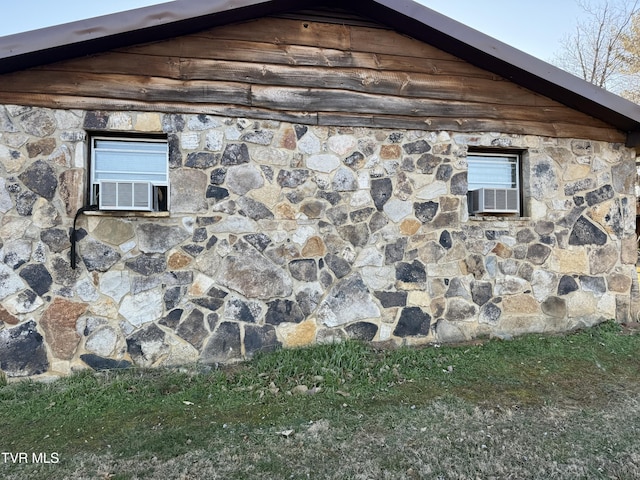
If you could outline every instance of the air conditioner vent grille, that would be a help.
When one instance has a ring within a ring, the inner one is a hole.
[[[99,184],[99,208],[102,210],[130,210],[151,211],[153,207],[152,197],[154,186],[149,182],[115,181],[101,181]]]
[[[470,209],[471,213],[519,213],[519,194],[518,189],[506,188],[481,188],[469,192],[468,196]]]

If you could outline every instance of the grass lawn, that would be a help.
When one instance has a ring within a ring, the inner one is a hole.
[[[350,342],[263,354],[244,364],[218,369],[201,366],[173,369],[84,372],[50,383],[19,381],[0,387],[0,479],[195,479],[302,478],[323,479],[530,479],[535,478],[640,479],[640,334],[631,334],[615,323],[608,324],[566,336],[529,335],[509,341],[489,340],[466,345],[384,349]]]

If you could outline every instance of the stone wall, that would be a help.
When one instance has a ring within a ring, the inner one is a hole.
[[[584,140],[496,134],[316,127],[245,119],[129,112],[89,112],[0,105],[0,304],[0,368],[13,376],[71,372],[74,368],[172,365],[197,362],[224,362],[251,356],[258,351],[350,338],[411,344],[456,341],[480,336],[568,330],[610,319],[626,320],[631,313],[632,290],[637,290],[633,151],[621,145]],[[85,199],[89,131],[167,133],[170,147],[171,213],[121,215],[92,213],[79,217],[78,269],[71,269],[69,234],[74,215]],[[469,147],[523,149],[524,218],[468,218],[466,156]]]

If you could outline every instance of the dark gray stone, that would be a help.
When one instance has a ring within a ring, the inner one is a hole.
[[[271,244],[271,239],[266,235],[262,233],[255,234],[248,234],[243,237],[246,241],[259,251],[262,252]]]
[[[468,302],[460,297],[450,298],[447,304],[447,310],[446,308],[445,318],[450,321],[468,321],[476,318],[478,311],[477,305]]]
[[[289,171],[291,170],[280,170],[277,177],[277,181],[278,185],[284,188],[295,188],[299,186],[305,182],[309,178],[310,172],[307,170],[299,169]]]
[[[450,249],[452,247],[453,243],[451,235],[449,231],[448,230],[444,230],[441,234],[440,236],[439,243],[442,247],[446,249]]]
[[[132,367],[132,363],[128,361],[124,360],[119,360],[108,358],[102,357],[98,355],[94,354],[83,354],[79,356],[83,362],[95,371],[118,370],[130,368]]]
[[[296,294],[296,301],[305,316],[305,317],[311,315],[315,311],[319,304],[322,298],[322,292],[318,289],[308,288],[310,289],[304,289]]]
[[[274,219],[274,214],[262,203],[245,196],[241,196],[236,202],[240,209],[239,213],[244,215],[254,220],[270,219]]]
[[[293,323],[299,323],[303,321],[305,317],[301,309],[296,302],[290,300],[278,299],[268,303],[268,310],[265,319],[265,323],[273,325],[278,325],[284,322]]]
[[[23,184],[35,193],[48,200],[53,200],[58,184],[54,169],[47,163],[41,160],[37,160],[30,165],[19,177]]]
[[[468,191],[468,185],[467,172],[461,172],[452,176],[450,183],[450,191],[452,195],[466,195]]]
[[[614,191],[612,185],[604,185],[604,186],[596,190],[586,193],[585,198],[589,206],[592,206],[610,199],[614,197]]]
[[[322,218],[325,206],[325,203],[319,200],[310,200],[306,202],[300,207],[300,211],[309,218],[313,219]]]
[[[328,202],[333,206],[335,206],[341,201],[342,197],[339,193],[335,192],[329,192],[320,190],[316,193],[316,197],[320,199],[326,200]]]
[[[593,188],[594,184],[594,180],[589,177],[587,178],[581,179],[577,181],[569,183],[565,185],[564,190],[565,196],[570,197],[581,191],[587,190]]]
[[[585,291],[592,292],[599,295],[606,293],[607,289],[605,279],[601,277],[584,276],[580,276],[579,279],[582,290]]]
[[[182,154],[180,148],[180,138],[176,135],[168,135],[168,147],[169,167],[172,169],[176,169],[182,166]]]
[[[221,200],[225,198],[229,197],[229,192],[226,188],[220,187],[213,185],[208,185],[205,196],[208,198],[212,198],[216,200]]]
[[[105,272],[108,270],[120,260],[121,255],[113,248],[92,238],[85,238],[79,245],[80,255],[85,266],[90,271],[96,271]]]
[[[74,285],[80,277],[81,271],[80,269],[72,269],[70,263],[59,257],[54,257],[51,263],[52,267],[51,273],[55,283],[66,287],[70,287]]]
[[[244,144],[228,144],[225,149],[222,156],[221,164],[226,166],[233,165],[238,165],[250,162],[250,158],[248,149],[247,145],[243,143]]]
[[[344,160],[344,164],[349,167],[355,169],[353,170],[357,170],[363,162],[365,158],[365,157],[361,152],[357,151],[350,155]]]
[[[202,353],[201,360],[206,363],[223,363],[241,357],[241,349],[240,328],[237,323],[227,322],[223,322],[219,324],[209,340]]]
[[[475,303],[480,306],[484,305],[493,297],[492,285],[490,282],[476,281],[471,281],[471,295],[474,302]]]
[[[503,311],[494,303],[490,302],[485,304],[481,307],[479,315],[479,319],[481,323],[496,324],[501,316]]]
[[[554,222],[550,221],[537,221],[534,228],[536,233],[540,235],[549,235],[554,232],[555,226]],[[531,241],[533,240],[528,240]]]
[[[442,162],[442,158],[431,154],[423,154],[416,162],[416,167],[419,173],[426,174],[433,174],[435,170]]]
[[[346,327],[345,330],[349,338],[352,339],[361,341],[368,342],[372,341],[377,333],[378,329],[377,325],[367,322],[357,322],[359,323],[352,324]]]
[[[431,316],[418,307],[407,307],[403,309],[393,334],[401,338],[413,336],[424,336],[429,334],[431,320]]]
[[[207,169],[216,165],[219,159],[219,155],[207,152],[194,152],[188,154],[185,164],[186,167],[192,168],[203,169]]]
[[[289,270],[293,278],[300,281],[309,282],[313,282],[317,280],[318,269],[315,260],[311,259],[303,259],[299,260],[294,260],[289,263]]]
[[[348,212],[345,206],[340,205],[334,208],[328,209],[326,213],[329,220],[336,226],[340,226],[346,224],[348,220]]]
[[[416,218],[423,223],[431,222],[435,217],[437,213],[439,208],[439,204],[435,202],[429,201],[428,202],[418,203],[414,203],[414,209]]]
[[[0,369],[5,372],[8,377],[24,377],[44,373],[49,369],[49,364],[43,338],[36,330],[36,323],[32,320],[20,325],[0,331]]]
[[[275,327],[268,325],[261,326],[251,325],[247,325],[244,329],[244,345],[246,355],[250,357],[257,353],[266,352],[271,352],[278,349],[283,345],[281,343],[277,338]]]
[[[296,134],[297,139],[299,140],[307,133],[308,129],[308,127],[303,125],[294,125],[294,129]]]
[[[160,319],[158,323],[171,329],[175,329],[179,323],[182,317],[183,309],[174,309],[169,312],[166,316]]]
[[[215,311],[222,307],[225,301],[219,298],[207,297],[198,297],[200,298],[195,298],[190,301],[197,305],[212,311]]]
[[[189,245],[184,245],[181,247],[184,252],[195,258],[196,257],[203,251],[204,251],[205,247],[200,245],[192,244],[187,244]]]
[[[390,265],[402,261],[404,257],[407,240],[406,238],[400,238],[394,243],[385,245],[385,264]]]
[[[230,299],[226,302],[223,317],[229,320],[233,320],[238,322],[251,323],[257,323],[261,314],[260,304],[248,302],[236,297]]]
[[[61,229],[55,228],[50,229],[42,230],[40,234],[40,238],[42,241],[49,249],[53,253],[59,253],[70,247],[70,240],[69,233]]]
[[[569,245],[576,245],[580,246],[592,244],[599,245],[604,245],[607,241],[607,235],[592,223],[582,216],[576,220],[576,222],[570,235],[569,240]]]
[[[242,134],[241,140],[251,143],[265,146],[270,145],[274,135],[273,131],[265,130],[254,130]]]
[[[558,295],[563,296],[561,295],[566,295],[579,289],[578,285],[576,281],[572,276],[568,275],[564,275],[560,280],[558,286]]]
[[[176,246],[188,239],[190,235],[188,231],[178,226],[168,226],[151,223],[142,223],[137,226],[138,238],[138,248],[145,253],[163,253]]]
[[[378,211],[382,211],[385,204],[391,197],[393,190],[392,182],[390,178],[381,178],[379,179],[375,179],[371,181],[371,188],[370,192],[375,205]]]
[[[396,278],[397,280],[409,283],[417,283],[426,281],[426,271],[424,266],[419,260],[415,260],[411,263],[401,262],[396,265]]]
[[[413,154],[421,154],[429,152],[431,150],[431,146],[424,140],[421,140],[414,142],[403,145],[404,152],[410,155]]]
[[[154,324],[152,324],[134,333],[126,340],[127,346],[127,350],[130,356],[136,365],[147,367],[151,367],[164,356],[169,353],[169,347],[165,341],[165,335],[164,331]]]
[[[329,252],[324,258],[327,265],[331,270],[337,278],[342,278],[348,274],[351,270],[351,265],[343,258]]]
[[[406,306],[407,298],[407,292],[402,291],[398,292],[388,291],[379,291],[374,293],[375,297],[379,300],[383,308],[400,307]]]
[[[388,218],[383,212],[375,211],[373,214],[369,223],[369,228],[372,233],[377,231],[386,226],[389,222]]]
[[[337,228],[338,232],[342,238],[346,240],[351,243],[355,247],[361,247],[365,246],[368,242],[369,238],[369,232],[368,227],[366,223],[360,223],[353,225],[344,225]]]
[[[20,271],[20,275],[26,282],[32,290],[40,296],[42,296],[50,290],[53,280],[46,267],[42,264],[31,264],[26,266]]]
[[[451,165],[445,164],[439,166],[436,173],[436,180],[447,182],[450,180],[453,173],[453,169]]]
[[[33,207],[35,203],[39,196],[33,192],[27,190],[19,193],[16,199],[16,210],[20,216],[31,216],[33,211]]]
[[[367,207],[351,212],[349,216],[350,216],[352,223],[358,223],[367,221],[371,216],[375,210],[371,207]]]
[[[164,256],[140,255],[125,262],[125,266],[131,270],[141,275],[148,276],[161,273],[165,271],[167,267],[167,264]]]
[[[206,228],[202,227],[195,229],[191,240],[194,242],[202,242],[208,239],[208,234]]]
[[[86,113],[84,123],[84,128],[88,130],[104,130],[107,126],[109,119],[109,115],[107,112],[97,111],[90,111]]]
[[[209,332],[207,330],[205,326],[203,312],[195,308],[179,325],[176,330],[176,334],[191,344],[197,349],[200,350]]]
[[[166,114],[162,116],[162,124],[163,132],[167,133],[180,132],[184,131],[185,124],[185,120],[183,115],[177,114]]]
[[[517,242],[521,244],[524,244],[529,243],[535,240],[536,238],[535,234],[528,228],[526,228],[517,232],[516,237]]]
[[[452,278],[449,283],[449,286],[445,294],[445,298],[460,297],[466,298],[470,298],[470,295],[463,283],[461,278]]]
[[[210,175],[210,183],[214,185],[220,185],[224,183],[227,172],[227,168],[217,168],[212,171]]]
[[[529,246],[527,254],[527,258],[532,264],[537,265],[542,265],[547,259],[551,253],[551,248],[545,245],[541,244],[534,244]]]

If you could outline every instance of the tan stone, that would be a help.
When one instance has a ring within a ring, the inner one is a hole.
[[[168,261],[168,265],[169,269],[174,270],[178,270],[184,268],[193,262],[191,257],[181,252],[177,251],[172,253],[169,257]]]
[[[491,252],[495,253],[498,256],[502,258],[509,258],[511,257],[513,252],[512,251],[508,246],[500,242],[498,242]]]
[[[83,206],[84,188],[84,181],[85,175],[83,170],[79,169],[69,169],[61,173],[60,178],[60,197],[65,206],[66,214],[70,217],[74,216],[79,208]]]
[[[392,145],[382,145],[380,151],[380,158],[385,159],[396,159],[400,158],[401,154],[401,149],[399,145],[394,144]]]
[[[520,295],[505,296],[502,303],[504,314],[535,314],[540,313],[540,305],[536,299],[532,296],[527,294],[518,294]]]
[[[441,211],[446,212],[450,212],[459,210],[460,202],[459,198],[453,197],[441,197],[440,202],[440,207]]]
[[[56,298],[44,313],[41,319],[40,324],[44,332],[46,341],[54,357],[64,360],[70,360],[73,356],[80,340],[80,336],[76,331],[76,323],[79,317],[86,312],[88,305],[83,303],[77,303],[61,298]]]
[[[111,298],[106,297],[102,297],[96,301],[90,303],[88,308],[91,313],[98,315],[102,317],[111,318],[117,318],[118,314],[119,305]]]
[[[156,113],[138,113],[136,118],[135,129],[136,131],[149,132],[162,132],[162,125],[160,115]]]
[[[408,292],[407,301],[407,305],[409,306],[430,307],[432,299],[431,298],[427,291],[421,290],[413,291]]]
[[[294,208],[290,204],[286,203],[282,203],[275,206],[274,211],[276,218],[294,220],[296,212]]]
[[[580,179],[589,177],[591,173],[591,166],[589,165],[577,164],[573,163],[568,165],[563,175],[563,180],[568,181],[574,181]]]
[[[314,320],[308,320],[298,324],[281,324],[278,328],[278,333],[282,340],[283,345],[286,347],[298,347],[310,345],[315,341],[317,327]]]
[[[556,249],[552,255],[554,256],[557,264],[557,270],[566,274],[570,274],[574,273],[581,274],[589,274],[589,263],[585,249],[566,250],[564,249]]]
[[[19,319],[14,316],[9,312],[2,306],[0,304],[0,322],[3,322],[10,325],[16,325],[19,323]]]
[[[620,293],[624,293],[628,292],[631,287],[632,283],[632,279],[626,275],[620,274],[611,274],[607,278],[608,289],[614,292]]]
[[[99,219],[100,221],[92,232],[94,236],[102,241],[115,245],[119,245],[126,242],[134,237],[134,229],[131,223],[114,217],[107,217]]]
[[[418,232],[421,226],[421,222],[415,219],[404,219],[400,226],[400,232],[404,235],[411,236]]]
[[[303,257],[313,257],[324,256],[326,252],[326,248],[322,239],[317,236],[315,236],[308,239],[301,253]]]

